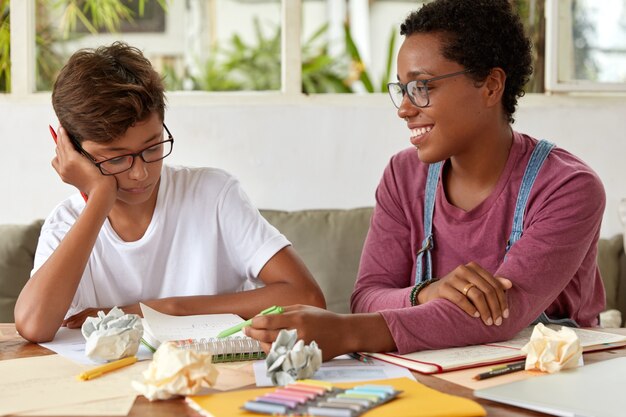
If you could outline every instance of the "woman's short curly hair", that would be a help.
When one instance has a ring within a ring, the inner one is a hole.
[[[523,89],[532,73],[531,42],[525,34],[523,25],[508,0],[435,0],[409,15],[401,26],[401,34],[407,36],[417,33],[428,33],[439,32],[444,35],[442,55],[447,59],[458,63],[472,71],[470,75],[478,82],[483,81],[494,67],[501,68],[506,74],[506,82],[502,100],[502,104],[509,122],[514,122],[513,114],[517,104],[517,99],[525,94]]]

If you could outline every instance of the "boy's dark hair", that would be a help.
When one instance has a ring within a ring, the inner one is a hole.
[[[53,87],[52,103],[60,123],[74,140],[80,142],[87,140],[106,143],[118,138],[137,122],[145,120],[155,111],[163,121],[165,104],[163,80],[141,51],[122,42],[116,42],[109,46],[103,46],[96,49],[82,49],[73,54],[60,72]]]
[[[499,67],[505,72],[507,77],[502,99],[502,105],[510,123],[514,122],[513,114],[517,104],[517,99],[524,95],[524,87],[532,73],[531,43],[524,33],[524,29],[519,17],[513,10],[508,0],[436,0],[411,13],[401,26],[401,34],[409,36],[415,33],[424,33],[439,32],[443,34],[443,48],[442,55],[447,59],[458,63],[472,71],[469,76],[479,82],[484,80],[492,68]]]

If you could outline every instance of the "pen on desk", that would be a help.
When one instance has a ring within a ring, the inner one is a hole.
[[[121,368],[127,366],[134,364],[137,360],[137,356],[131,356],[122,359],[99,366],[91,369],[80,374],[76,378],[79,380],[85,381],[99,377],[105,373],[113,371]]]
[[[250,326],[252,322],[252,318],[225,330],[221,332],[217,335],[217,338],[223,338],[231,335],[240,331],[245,327]],[[283,308],[278,306],[272,306],[260,312],[259,315],[277,314],[281,314],[283,312]]]
[[[356,352],[351,352],[353,353],[348,353],[348,357],[349,356],[352,358],[364,363],[368,363],[370,362],[368,358],[366,356]]]
[[[503,375],[523,370],[525,369],[525,361],[517,362],[493,368],[487,372],[482,373],[477,375],[472,378],[475,380],[481,380],[491,378],[496,376]]]

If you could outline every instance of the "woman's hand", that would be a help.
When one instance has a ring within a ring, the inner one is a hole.
[[[508,303],[505,291],[513,286],[510,280],[502,277],[495,277],[475,262],[471,262],[465,265],[461,265],[439,280],[429,285],[419,292],[418,297],[419,305],[435,299],[446,299],[455,304],[469,315],[475,317],[480,317],[487,326],[494,324],[499,326],[504,318],[508,318],[509,314]]]
[[[96,166],[87,157],[76,150],[69,137],[66,130],[62,127],[59,127],[55,158],[52,161],[52,165],[64,182],[74,186],[83,192],[89,195],[97,190],[102,190],[110,196],[114,202],[117,191],[117,182],[115,176],[104,176]]]
[[[305,344],[315,341],[322,351],[324,361],[329,360],[336,356],[353,351],[350,345],[351,339],[346,332],[348,327],[346,318],[350,315],[343,315],[331,312],[320,308],[302,305],[286,306],[282,314],[277,314],[257,316],[252,319],[252,325],[243,329],[246,335],[260,341],[264,351],[268,352],[281,329],[297,329],[297,339],[303,339]]]

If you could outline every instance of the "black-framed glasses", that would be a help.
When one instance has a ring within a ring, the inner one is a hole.
[[[164,123],[163,126],[168,135],[168,139],[150,146],[136,153],[131,153],[118,156],[98,162],[95,158],[81,147],[78,146],[81,153],[90,159],[95,166],[98,167],[102,174],[107,176],[119,174],[132,168],[136,157],[140,157],[145,163],[151,163],[159,161],[170,155],[173,149],[173,145],[174,139]]]
[[[400,108],[404,95],[407,94],[411,102],[414,106],[422,108],[426,107],[430,104],[429,97],[429,90],[428,83],[435,81],[460,75],[470,72],[471,70],[468,69],[439,76],[428,79],[416,80],[411,81],[406,84],[403,84],[399,82],[389,83],[387,85],[388,91],[392,101],[396,108]]]

